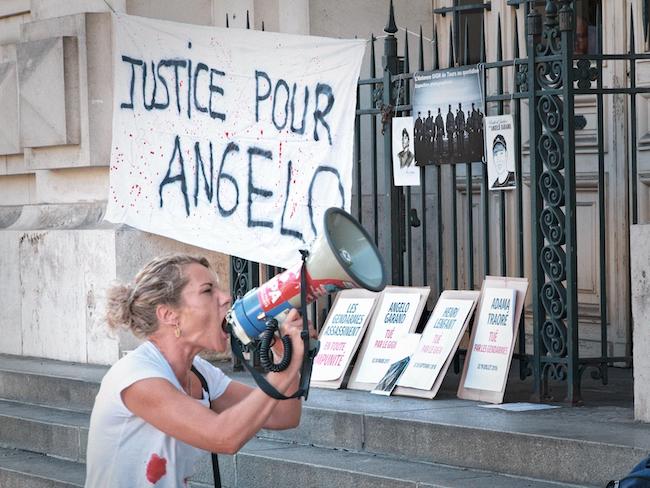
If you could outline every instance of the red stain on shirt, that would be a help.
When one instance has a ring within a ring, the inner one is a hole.
[[[162,478],[166,473],[166,466],[167,460],[158,456],[155,452],[151,457],[147,465],[146,471],[146,475],[147,479],[150,483],[154,484]]]

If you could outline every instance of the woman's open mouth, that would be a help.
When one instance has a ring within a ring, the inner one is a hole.
[[[221,324],[221,329],[222,329],[224,333],[228,334],[229,332],[229,327],[226,318],[224,318]]]

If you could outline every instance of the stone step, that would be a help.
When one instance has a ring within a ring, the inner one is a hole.
[[[533,412],[511,412],[482,408],[479,402],[459,400],[453,394],[441,392],[434,401],[402,397],[384,397],[353,390],[326,390],[313,388],[306,403],[300,428],[289,431],[263,431],[260,435],[265,439],[353,451],[407,461],[428,462],[568,483],[593,483],[602,485],[627,473],[636,461],[650,454],[650,425],[634,423],[632,407],[569,407]],[[83,458],[88,421],[87,416],[100,380],[107,368],[45,360],[0,356],[0,398],[71,408],[86,413],[85,417],[75,417],[75,412],[53,412],[56,422],[48,421],[49,410],[18,406],[11,402],[0,403],[0,412],[5,411],[3,422],[12,427],[7,435],[0,433],[0,444],[49,453],[75,460]],[[20,430],[29,429],[37,433],[35,441],[20,440]],[[225,364],[225,371],[239,381],[252,383],[251,377],[244,373],[233,374]],[[35,390],[46,387],[55,383],[50,395]],[[58,436],[62,442],[52,442],[48,436]],[[3,379],[13,377],[9,385]]]
[[[650,425],[635,423],[632,409],[617,407],[562,407],[550,410],[515,412],[484,408],[477,402],[448,398],[432,401],[399,397],[386,397],[350,390],[327,391],[314,389],[304,407],[300,427],[289,431],[262,431],[261,436],[270,439],[361,451],[393,458],[436,463],[480,469],[569,483],[593,483],[604,486],[609,480],[621,477],[650,452]]]
[[[463,488],[554,488],[584,486],[594,486],[585,484],[581,485],[556,483],[521,477],[502,475],[491,472],[459,468],[437,464],[411,461],[364,453],[351,452],[257,439],[250,442],[232,459],[225,459],[224,486],[233,486],[234,475],[237,488],[254,488],[262,486],[304,486],[324,488]]]
[[[53,407],[81,411],[91,411],[101,379],[109,368],[101,366],[64,362],[46,359],[0,355],[0,398],[19,402],[46,405]]]
[[[250,442],[235,456],[220,456],[223,488],[256,488],[262,486],[304,486],[324,488],[464,488],[470,486],[474,488],[563,488],[590,487],[594,485],[562,484],[441,465],[393,459],[374,455],[255,439]],[[0,448],[0,485],[4,488],[73,488],[82,487],[85,479],[85,465],[26,451]],[[208,465],[204,462],[205,473],[189,484],[193,488],[207,488],[211,486],[211,475],[208,471]]]
[[[83,461],[85,457],[89,422],[89,413],[78,412],[10,401],[0,400],[0,446],[46,454],[72,461]]]
[[[79,463],[59,459],[41,454],[12,449],[0,448],[0,486],[4,488],[76,488],[83,487],[85,478],[85,466]]]

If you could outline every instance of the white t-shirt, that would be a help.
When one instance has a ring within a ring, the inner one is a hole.
[[[86,488],[126,488],[139,487],[174,488],[187,486],[188,478],[192,476],[194,464],[203,451],[165,434],[129,411],[122,401],[121,392],[137,381],[148,378],[163,378],[182,391],[181,386],[166,359],[151,342],[145,342],[112,366],[103,379],[94,406],[91,417],[87,451]],[[231,380],[219,369],[197,356],[192,363],[206,379],[212,400],[223,394]],[[201,400],[196,400],[209,407],[206,391]]]

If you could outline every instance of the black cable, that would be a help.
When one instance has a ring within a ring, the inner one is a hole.
[[[275,332],[279,330],[278,322],[274,319],[269,319],[266,323],[266,328],[260,336],[260,343],[259,350],[260,362],[267,372],[281,372],[288,368],[291,360],[292,346],[290,337],[282,335],[281,340],[284,346],[283,357],[279,363],[274,363],[271,351],[271,347],[275,341]]]

